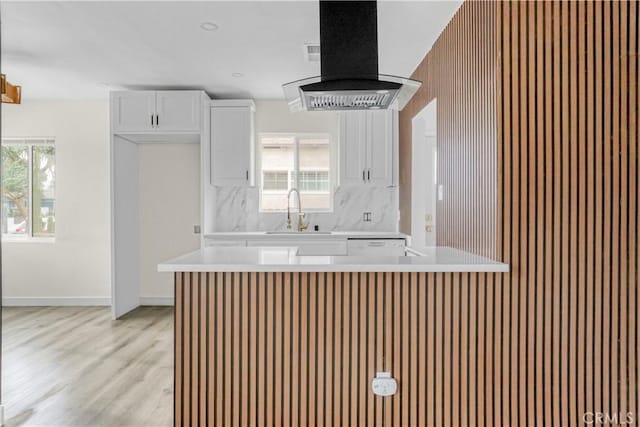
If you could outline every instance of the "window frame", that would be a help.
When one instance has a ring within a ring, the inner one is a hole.
[[[2,137],[0,141],[0,149],[8,145],[26,146],[27,148],[28,182],[29,214],[27,231],[24,235],[20,235],[5,233],[0,233],[2,242],[55,242],[55,231],[53,236],[34,236],[33,233],[33,176],[33,148],[36,146],[52,146],[56,148],[55,137]],[[54,194],[56,194],[56,203],[57,201],[57,192],[55,192],[55,183],[54,185]],[[56,166],[57,164],[57,152],[56,154]]]
[[[324,139],[328,141],[329,149],[329,166],[327,170],[329,182],[329,207],[325,209],[321,209],[303,208],[303,212],[310,213],[334,213],[334,197],[335,193],[336,173],[334,161],[335,142],[332,134],[328,132],[261,132],[257,135],[256,142],[256,151],[258,155],[256,157],[256,185],[259,197],[258,204],[258,210],[260,214],[280,214],[287,210],[263,210],[263,192],[262,187],[263,181],[262,158],[262,138],[293,138],[294,142],[294,171],[288,171],[289,178],[288,182],[290,181],[292,172],[296,174],[295,181],[295,188],[299,188],[300,182],[300,149],[299,139]],[[265,194],[280,194],[281,190],[267,190]],[[304,192],[317,195],[323,192]],[[289,190],[285,190],[285,197]]]

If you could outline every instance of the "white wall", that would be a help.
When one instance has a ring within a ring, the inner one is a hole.
[[[330,133],[333,138],[337,139],[339,135],[339,125],[336,112],[301,112],[291,113],[288,108],[286,101],[278,100],[262,100],[256,102],[256,110],[255,127],[257,133],[264,132],[295,132]]]
[[[140,217],[139,236],[141,288],[141,300],[143,304],[164,303],[166,298],[173,298],[173,275],[168,273],[157,273],[157,263],[200,248],[199,235],[193,234],[193,226],[200,224],[200,144],[138,144],[139,166],[139,213]]]
[[[108,304],[110,297],[110,252],[109,169],[109,110],[107,101],[27,101],[20,105],[4,105],[2,109],[2,137],[54,137],[56,146],[56,236],[54,242],[2,242],[2,261],[3,287],[4,297],[16,303],[29,303],[28,298],[81,298],[96,303]]]
[[[36,302],[110,304],[111,293],[110,276],[109,139],[109,116],[108,101],[34,101],[16,105],[4,105],[2,109],[2,137],[54,137],[56,145],[57,176],[56,181],[56,236],[53,242],[24,241],[20,242],[3,241],[2,266],[4,300],[10,304],[30,304]],[[195,144],[138,144],[139,230],[140,292],[143,303],[163,302],[173,295],[171,274],[157,272],[157,264],[161,261],[198,248],[199,240],[192,227],[200,222],[200,203],[199,182],[200,178],[199,145]]]

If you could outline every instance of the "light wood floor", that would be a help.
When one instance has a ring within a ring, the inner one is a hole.
[[[111,320],[110,309],[105,307],[12,307],[3,309],[2,378],[2,390],[7,426],[164,426],[172,424],[173,374],[173,309],[169,307],[141,307],[118,321]]]

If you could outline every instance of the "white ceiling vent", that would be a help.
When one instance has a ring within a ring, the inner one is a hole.
[[[306,61],[309,62],[320,62],[320,45],[318,44],[305,44],[304,47],[304,56]]]

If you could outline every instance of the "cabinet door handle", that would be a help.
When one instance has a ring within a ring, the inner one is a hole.
[[[248,182],[249,178],[249,172],[247,169],[246,174],[246,179]]]
[[[364,168],[362,172],[362,177],[363,181],[366,181],[365,172]]]
[[[370,169],[368,169],[367,172],[367,180],[370,181]]]
[[[160,115],[156,114],[156,127],[159,127],[159,116]]]
[[[151,123],[152,129],[154,126],[154,116],[152,113],[150,116]]]

